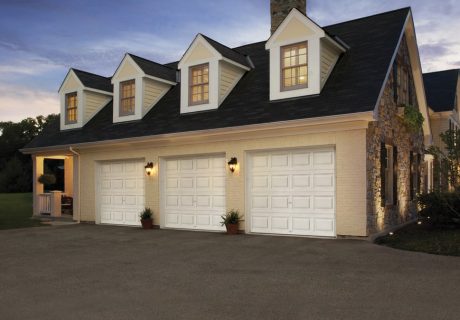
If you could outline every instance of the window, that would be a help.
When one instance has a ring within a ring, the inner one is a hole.
[[[134,115],[135,111],[135,80],[128,80],[130,81],[125,81],[120,83],[120,105],[119,112],[120,116]]]
[[[381,205],[384,206],[389,205],[396,204],[397,196],[397,147],[381,143],[381,156],[380,160],[381,166]]]
[[[308,88],[308,49],[307,42],[297,44],[281,47],[281,89],[285,91],[286,90],[291,90],[301,88]]]
[[[209,102],[209,64],[204,64],[196,66],[190,67],[189,92],[189,105],[195,105],[204,104]]]
[[[77,108],[78,104],[77,97],[77,92],[72,92],[74,93],[69,93],[65,95],[66,106],[65,111],[66,115],[65,116],[65,123],[68,124],[73,124],[77,122]]]

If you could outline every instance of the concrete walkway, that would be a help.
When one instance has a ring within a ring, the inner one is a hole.
[[[160,230],[142,230],[137,228],[81,225],[45,227],[0,231],[0,319],[297,319],[460,319],[460,258],[439,256],[401,251],[358,240],[333,240],[245,235],[231,236],[215,233]]]

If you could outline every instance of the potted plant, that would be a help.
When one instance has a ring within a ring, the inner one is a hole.
[[[43,174],[39,176],[38,181],[40,183],[44,185],[52,185],[56,183],[56,176],[52,174]]]
[[[153,211],[149,208],[146,207],[140,214],[140,218],[143,229],[152,229],[153,227]]]
[[[221,216],[222,220],[221,225],[226,227],[227,231],[227,234],[237,234],[238,232],[238,226],[240,221],[242,221],[242,216],[240,216],[239,211],[234,209],[230,210],[226,214]]]

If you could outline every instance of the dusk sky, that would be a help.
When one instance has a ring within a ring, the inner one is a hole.
[[[70,2],[61,0],[0,0],[0,121],[17,121],[26,117],[59,112],[58,89],[69,68],[73,67],[106,76],[112,76],[126,51],[157,62],[165,63],[178,60],[189,45],[197,33],[202,33],[230,47],[268,39],[270,26],[269,0],[229,0],[221,1],[199,0],[193,1],[163,0],[78,0]],[[409,6],[413,9],[417,35],[424,72],[460,68],[460,0],[308,0],[307,15],[322,26]]]

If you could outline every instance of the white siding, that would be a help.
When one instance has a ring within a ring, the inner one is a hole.
[[[88,91],[84,91],[84,123],[86,123],[98,112],[111,100],[111,96],[106,95],[98,93]]]
[[[219,93],[219,104],[221,104],[226,97],[231,91],[241,78],[244,74],[244,70],[238,68],[230,64],[225,62],[221,62],[220,65]]]
[[[321,87],[323,87],[326,82],[328,77],[335,65],[338,59],[340,54],[339,51],[326,41],[322,40],[321,43]]]
[[[144,79],[143,97],[142,112],[143,116],[152,108],[154,104],[156,104],[161,97],[169,90],[170,86],[150,79]]]

